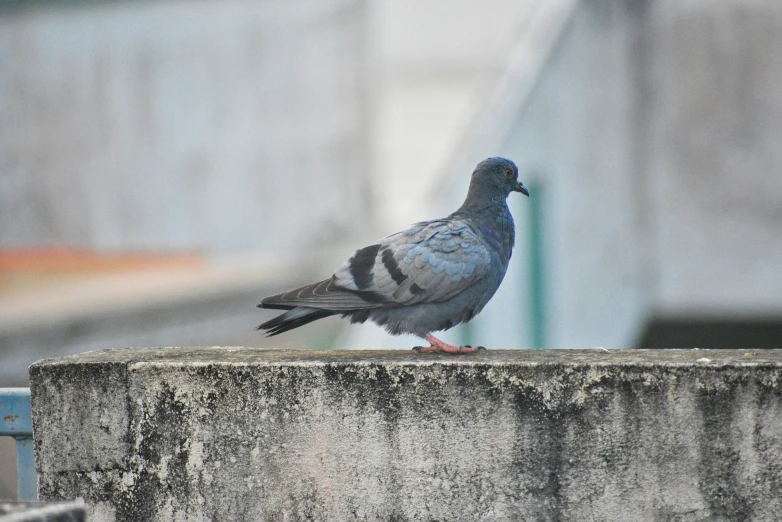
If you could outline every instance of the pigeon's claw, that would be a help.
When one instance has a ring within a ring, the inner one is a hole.
[[[430,334],[426,336],[426,340],[432,345],[428,347],[422,347],[418,346],[413,348],[414,351],[421,352],[438,352],[454,354],[474,353],[486,349],[482,347],[474,348],[468,345],[459,347],[447,343]]]

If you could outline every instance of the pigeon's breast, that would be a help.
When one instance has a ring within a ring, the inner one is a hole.
[[[491,215],[478,220],[477,227],[483,239],[491,249],[499,255],[503,265],[507,267],[515,241],[515,232],[513,219],[506,205],[504,205]]]
[[[502,234],[496,228],[486,225],[481,227],[484,238],[489,245],[495,250],[499,250],[503,247]]]

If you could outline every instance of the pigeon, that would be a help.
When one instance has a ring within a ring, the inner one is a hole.
[[[483,347],[453,346],[435,337],[432,332],[443,331],[470,320],[483,309],[500,285],[508,268],[515,237],[514,223],[506,201],[511,192],[519,192],[529,197],[529,192],[518,179],[518,167],[508,159],[496,157],[479,162],[472,175],[467,196],[460,208],[445,218],[421,222],[356,251],[330,278],[265,298],[257,307],[287,311],[257,327],[271,337],[335,314],[349,319],[351,323],[364,323],[368,319],[383,327],[392,335],[413,334],[429,342],[430,346],[413,348],[423,352],[474,353]]]

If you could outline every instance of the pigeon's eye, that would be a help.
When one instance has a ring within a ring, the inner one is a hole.
[[[506,168],[505,170],[505,174],[506,178],[511,179],[514,177],[513,172],[513,170],[509,168]]]

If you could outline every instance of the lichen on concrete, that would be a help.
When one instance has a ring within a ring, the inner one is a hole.
[[[781,352],[773,351],[494,351],[463,357],[405,352],[309,352],[216,347],[107,350],[39,362],[30,368],[40,495],[49,500],[84,498],[94,520],[650,520],[782,520],[782,421]]]

